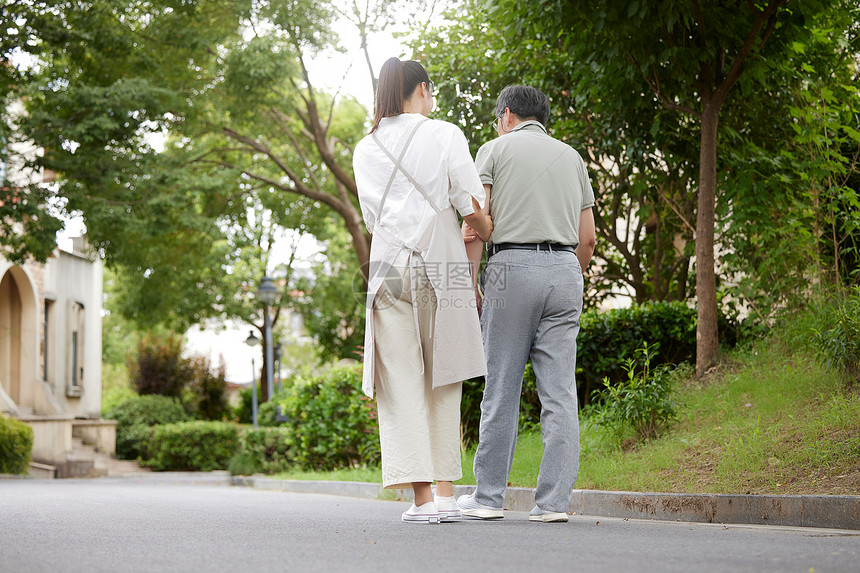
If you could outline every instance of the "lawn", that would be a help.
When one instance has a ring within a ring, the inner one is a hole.
[[[825,368],[808,354],[788,347],[776,340],[727,354],[718,370],[702,379],[688,378],[677,389],[680,419],[658,439],[639,444],[616,436],[582,418],[580,472],[576,487],[586,489],[704,493],[860,494],[860,388],[847,386],[844,377]],[[509,481],[512,486],[535,487],[542,451],[540,433],[521,432]],[[285,479],[319,479],[380,482],[379,468],[289,473],[276,476]],[[475,484],[472,468],[474,450],[463,451],[463,477],[457,484]]]

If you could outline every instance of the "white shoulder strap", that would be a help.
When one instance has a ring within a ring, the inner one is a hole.
[[[401,162],[419,127],[429,120],[425,118],[414,127],[405,144],[399,158],[395,158],[393,154],[383,146],[378,137],[376,132],[373,133],[373,138],[375,142],[394,164],[394,168],[390,176],[379,207],[380,216],[398,169],[419,192],[438,213],[440,210],[431,199],[410,173],[406,171]]]

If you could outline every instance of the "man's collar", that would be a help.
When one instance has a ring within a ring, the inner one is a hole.
[[[546,134],[547,133],[546,129],[539,121],[535,120],[528,120],[521,123],[512,129],[509,133],[512,133],[517,131],[526,129],[534,126],[542,131]]]

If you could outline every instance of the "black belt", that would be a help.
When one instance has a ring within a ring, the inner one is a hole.
[[[573,246],[556,243],[543,242],[545,243],[517,244],[519,243],[502,243],[494,244],[488,248],[488,258],[499,252],[505,250],[525,250],[540,251],[542,250],[551,252],[560,251],[575,253],[575,249]]]

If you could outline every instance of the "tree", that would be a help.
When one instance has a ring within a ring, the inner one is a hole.
[[[573,84],[590,83],[601,86],[609,95],[636,83],[642,96],[647,93],[666,108],[688,118],[690,127],[699,130],[699,154],[696,220],[696,288],[698,315],[697,334],[697,373],[702,374],[716,362],[718,351],[716,281],[714,254],[714,237],[717,189],[717,137],[722,109],[741,76],[745,74],[765,83],[769,58],[783,59],[792,41],[805,32],[804,23],[831,5],[823,2],[808,2],[789,6],[788,0],[726,4],[704,3],[694,0],[669,4],[661,2],[600,3],[548,1],[537,4],[520,0],[502,0],[494,3],[497,15],[508,24],[508,31],[518,37],[525,31],[532,32],[538,39],[551,45],[561,45],[583,65]]]
[[[438,116],[461,125],[475,152],[480,144],[495,136],[490,125],[493,118],[494,96],[507,84],[526,83],[537,86],[547,94],[552,104],[548,126],[553,136],[571,144],[586,160],[593,185],[600,195],[595,215],[600,244],[590,275],[587,304],[595,306],[612,295],[628,296],[627,287],[637,302],[652,300],[686,300],[692,287],[689,275],[692,247],[694,203],[691,179],[695,171],[695,144],[685,125],[667,120],[669,113],[655,102],[644,100],[628,88],[629,95],[606,97],[599,86],[584,84],[572,89],[571,78],[581,64],[564,49],[525,36],[521,42],[511,42],[507,30],[497,24],[480,0],[464,2],[446,14],[446,24],[423,33],[413,45],[416,55],[426,63],[437,87]]]
[[[84,215],[90,240],[121,277],[131,278],[119,307],[143,326],[166,321],[177,328],[208,315],[239,313],[249,320],[248,309],[232,300],[233,293],[251,290],[262,274],[279,272],[265,263],[271,237],[297,223],[290,213],[309,210],[303,231],[328,225],[333,214],[350,236],[355,268],[366,269],[369,241],[360,218],[351,167],[351,148],[366,131],[367,111],[354,100],[317,89],[307,64],[308,56],[339,45],[330,30],[335,12],[349,18],[358,30],[373,84],[374,75],[367,52],[369,38],[394,22],[393,2],[319,4],[312,2],[193,2],[111,0],[100,2],[79,1],[22,3],[14,19],[30,42],[24,47],[39,63],[30,69],[16,90],[27,98],[28,113],[17,134],[34,138],[48,152],[32,164],[51,168],[62,175],[54,195],[67,199],[66,210]],[[273,221],[267,234],[254,233],[251,227],[263,219]],[[152,145],[153,136],[168,134],[164,152]],[[260,259],[263,266],[244,264],[250,259]]]
[[[120,277],[130,278],[120,309],[143,325],[168,321],[177,328],[211,315],[238,316],[250,322],[259,310],[239,301],[267,272],[277,274],[286,290],[292,288],[287,269],[269,268],[267,252],[274,237],[291,227],[310,233],[330,224],[331,215],[349,235],[354,259],[348,266],[366,269],[370,241],[361,219],[351,167],[352,148],[366,130],[367,111],[353,99],[318,89],[307,66],[308,56],[339,44],[330,27],[337,8],[359,27],[365,53],[369,37],[392,22],[391,1],[334,5],[312,2],[153,1],[109,0],[99,2],[72,0],[65,2],[16,3],[13,19],[28,42],[21,45],[38,63],[25,71],[16,67],[15,94],[26,98],[27,112],[11,137],[28,138],[47,152],[31,161],[34,167],[51,169],[61,175],[53,194],[64,199],[66,211],[84,216],[90,241]],[[271,223],[263,233],[253,228],[263,219]],[[163,152],[152,141],[167,136]],[[13,45],[4,43],[4,56],[9,57]]]
[[[46,188],[43,173],[28,167],[27,162],[37,153],[28,140],[17,141],[14,136],[21,110],[19,86],[28,80],[29,74],[19,66],[13,65],[11,59],[25,49],[37,50],[30,43],[33,32],[32,25],[39,9],[31,3],[12,2],[0,9],[0,27],[4,32],[0,37],[0,255],[17,265],[32,259],[42,262],[46,261],[56,247],[55,234],[64,226],[49,205],[50,189]],[[45,32],[53,34],[59,30],[50,29]]]
[[[807,23],[808,34],[791,43],[789,57],[772,64],[771,75],[781,78],[766,88],[739,83],[741,98],[728,109],[732,128],[725,133],[729,169],[725,169],[724,196],[718,217],[726,222],[722,234],[727,247],[723,263],[736,279],[745,303],[761,321],[769,321],[783,309],[791,310],[807,306],[811,294],[853,284],[858,281],[857,247],[860,242],[860,201],[860,134],[857,129],[860,95],[854,87],[858,81],[857,55],[860,51],[856,23],[860,5],[850,10],[834,9]],[[766,97],[771,114],[752,113],[746,104],[747,97]]]

